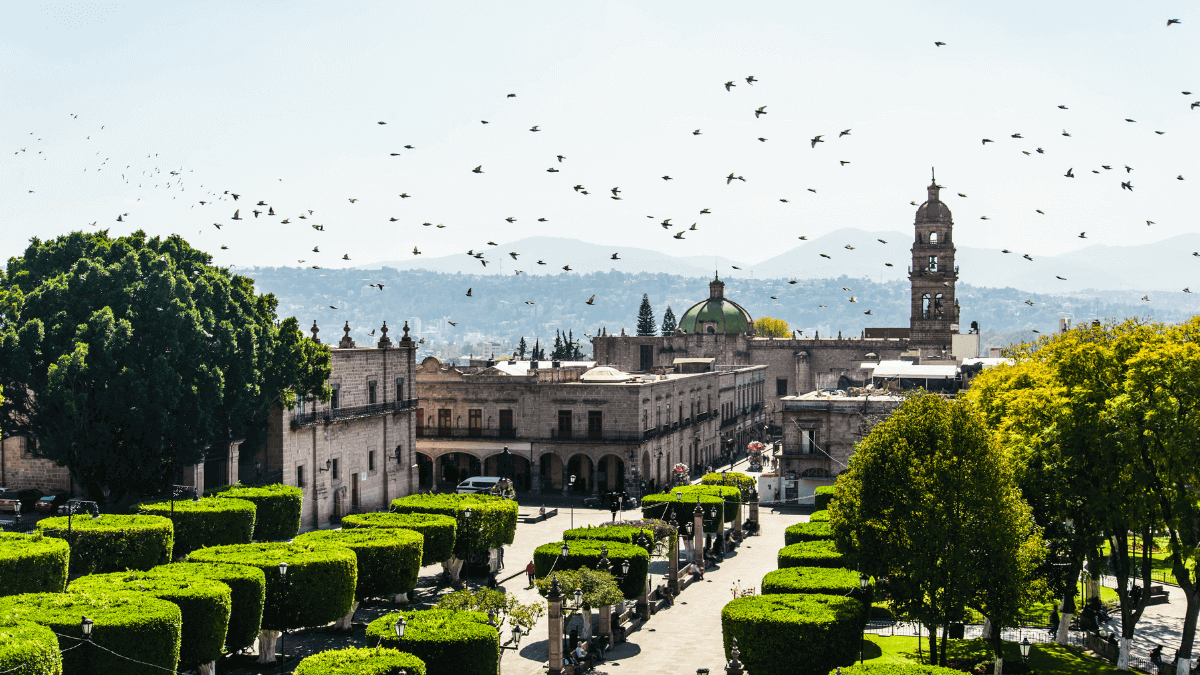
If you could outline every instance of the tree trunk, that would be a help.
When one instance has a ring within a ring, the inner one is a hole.
[[[592,612],[591,608],[586,606],[581,610],[581,614],[583,625],[583,630],[581,638],[586,641],[591,638],[592,632]]]
[[[997,657],[995,660],[993,675],[1002,675],[1003,671],[1003,664],[1004,660],[1003,657]]]
[[[1180,646],[1176,652],[1175,658],[1177,675],[1190,675],[1190,665],[1197,625],[1197,618],[1200,613],[1200,584],[1190,576],[1190,571],[1183,565],[1182,558],[1177,548],[1173,547],[1174,551],[1172,555],[1172,570],[1181,591],[1185,592],[1186,606]]]
[[[199,664],[198,669],[199,675],[216,675],[216,660]]]
[[[1117,664],[1117,670],[1124,671],[1128,671],[1129,669],[1131,638],[1121,637],[1119,640],[1119,654]]]
[[[1068,643],[1069,635],[1069,627],[1073,618],[1073,614],[1064,612],[1061,616],[1061,620],[1056,633],[1055,642],[1060,645],[1065,645]]]
[[[941,642],[940,649],[939,661],[938,665],[944,666],[946,662],[946,654],[948,639],[948,625],[944,625],[942,628]]]
[[[281,634],[280,631],[264,629],[260,631],[258,642],[258,663],[272,663],[275,661],[276,643]]]
[[[347,614],[337,621],[335,625],[335,629],[349,631],[353,629],[353,620],[357,609],[359,605],[359,601],[353,601],[352,606]]]
[[[451,583],[457,583],[460,578],[460,573],[463,567],[465,561],[452,557],[442,563],[443,569],[450,577]]]
[[[938,665],[938,656],[937,643],[936,626],[930,625],[929,630],[930,665]]]

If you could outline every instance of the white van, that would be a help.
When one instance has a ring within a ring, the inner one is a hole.
[[[457,486],[456,493],[461,494],[491,493],[502,479],[497,477],[476,476],[463,481]]]

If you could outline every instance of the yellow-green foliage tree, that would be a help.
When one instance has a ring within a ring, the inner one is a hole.
[[[790,334],[790,328],[786,321],[770,317],[763,317],[755,320],[754,325],[756,335],[760,337],[788,337]]]

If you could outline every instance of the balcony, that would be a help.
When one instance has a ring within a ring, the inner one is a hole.
[[[724,428],[736,425],[738,421],[737,415],[732,417],[728,418],[721,421],[720,428],[724,429]]]
[[[569,430],[561,430],[557,428],[550,428],[548,440],[561,442],[584,443],[615,443],[636,444],[647,438],[646,433],[633,433],[606,431],[583,431],[576,433]]]
[[[414,398],[368,405],[335,408],[305,413],[294,414],[291,419],[291,425],[293,429],[320,424],[329,424],[340,421],[377,416],[389,413],[415,409],[419,403],[419,399]]]
[[[695,419],[696,423],[700,423],[708,420],[710,416],[709,412],[705,411],[698,414]]]
[[[424,439],[451,438],[513,439],[517,439],[517,428],[466,428],[460,427],[456,428],[446,427],[425,426],[416,428],[416,437]]]

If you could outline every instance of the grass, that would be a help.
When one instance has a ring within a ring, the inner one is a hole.
[[[1023,608],[1021,615],[1021,624],[1029,626],[1041,626],[1049,624],[1052,611],[1060,602],[1056,599],[1051,601],[1037,602]],[[1115,589],[1101,586],[1100,591],[1101,601],[1106,604],[1120,602]],[[980,613],[968,609],[968,623],[984,623],[984,618]],[[1083,585],[1079,584],[1079,593],[1076,597],[1077,606],[1082,602],[1083,592]],[[878,607],[890,607],[886,601],[880,601],[873,604]]]
[[[1079,648],[1054,644],[1037,644],[1031,647],[1028,666],[1035,675],[1114,675],[1118,672],[1114,666],[1106,661],[1089,656]],[[868,635],[864,651],[865,659],[885,662],[928,663],[928,637],[922,641],[920,655],[918,651],[918,638],[909,636],[888,637]],[[947,640],[947,662],[978,662],[991,659],[990,647],[984,640]],[[1005,670],[1010,672],[1018,670],[1021,660],[1017,643],[1006,642],[1004,646]]]

